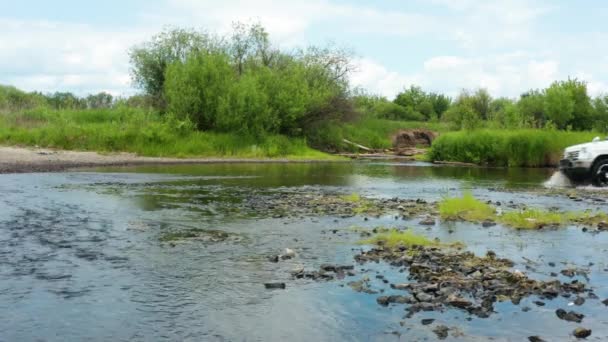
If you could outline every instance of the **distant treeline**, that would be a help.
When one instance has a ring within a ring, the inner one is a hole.
[[[547,88],[540,90],[529,90],[516,99],[503,97],[493,98],[486,89],[479,89],[473,92],[464,89],[454,100],[442,94],[424,92],[420,87],[412,86],[399,93],[392,102],[382,97],[366,95],[354,95],[355,106],[363,112],[378,118],[397,120],[442,121],[450,124],[453,129],[502,128],[552,128],[572,130],[596,130],[605,131],[608,126],[608,96],[604,95],[592,98],[588,95],[586,82],[575,79],[569,79],[565,81],[556,81]]]
[[[58,110],[71,109],[91,109],[110,108],[116,104],[117,100],[111,94],[104,92],[83,97],[79,97],[69,92],[57,92],[48,94],[44,94],[40,92],[33,92],[29,93],[18,89],[12,86],[8,86],[0,85],[0,112],[20,112],[36,108],[44,107]]]

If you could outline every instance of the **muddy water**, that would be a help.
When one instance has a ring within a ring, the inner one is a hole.
[[[376,164],[254,165],[218,165],[100,169],[84,172],[45,174],[0,175],[0,341],[162,340],[217,341],[362,341],[435,340],[432,330],[439,323],[452,328],[448,340],[522,340],[536,334],[549,341],[573,339],[571,331],[579,325],[594,330],[590,340],[608,339],[608,308],[600,302],[608,297],[608,233],[589,234],[576,227],[545,231],[518,231],[499,226],[488,228],[466,223],[442,223],[429,228],[418,225],[420,218],[396,221],[392,215],[376,217],[340,217],[298,214],[260,213],[243,205],[243,200],[293,194],[358,193],[366,197],[436,200],[468,188],[480,199],[524,204],[541,208],[606,210],[606,205],[599,199],[579,201],[538,191],[552,174],[552,170],[491,169],[440,167],[423,164]],[[494,315],[484,319],[470,316],[463,311],[421,312],[406,320],[405,305],[379,306],[375,295],[355,292],[346,283],[369,276],[373,290],[393,293],[376,275],[395,283],[408,282],[405,275],[385,264],[356,265],[354,277],[326,282],[291,279],[289,271],[295,267],[317,268],[324,263],[355,265],[353,255],[362,248],[351,228],[383,226],[412,227],[417,232],[447,242],[464,241],[467,249],[482,256],[489,249],[516,262],[515,268],[535,279],[570,281],[577,279],[588,284],[599,299],[588,298],[583,306],[571,306],[572,298],[557,298],[537,307],[535,297],[524,298],[518,306],[508,302],[496,304]],[[168,233],[191,230],[229,233],[225,239],[167,240]],[[581,325],[559,320],[554,313],[559,307],[586,315]],[[295,249],[297,257],[274,264],[266,258],[286,248]],[[558,273],[569,266],[587,270],[587,277],[568,278]],[[286,290],[265,290],[265,282],[286,282]],[[435,323],[426,327],[420,324],[422,318],[435,318]]]

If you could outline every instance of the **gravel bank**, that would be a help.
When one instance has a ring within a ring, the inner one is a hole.
[[[156,164],[194,164],[217,163],[277,163],[298,162],[302,163],[329,162],[325,160],[301,160],[279,159],[254,159],[232,158],[168,158],[144,157],[129,153],[122,153],[100,154],[95,152],[65,151],[38,148],[0,147],[0,173],[56,172],[71,169],[87,167]]]

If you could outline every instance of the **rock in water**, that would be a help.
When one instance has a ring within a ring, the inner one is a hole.
[[[565,310],[561,309],[557,309],[556,312],[557,317],[563,320],[569,321],[572,322],[581,323],[584,316],[583,314],[577,313],[573,311],[566,312]]]
[[[448,337],[448,333],[449,329],[447,326],[443,325],[440,325],[433,329],[433,331],[437,336],[440,340],[446,339]]]
[[[482,227],[486,228],[494,226],[496,226],[496,225],[495,221],[489,219],[482,221]]]
[[[428,325],[432,324],[435,320],[436,319],[422,319],[421,322],[422,325]]]
[[[268,259],[270,262],[274,262],[275,263],[279,262],[279,256],[277,255],[272,255],[268,257]]]
[[[281,259],[286,260],[286,259],[290,259],[296,256],[296,255],[295,251],[289,248],[286,248],[284,252],[281,256]]]
[[[447,300],[450,305],[460,308],[466,308],[472,305],[473,304],[469,301],[463,298],[459,297],[455,295],[450,295]]]
[[[545,342],[545,340],[544,340],[538,336],[532,336],[528,337],[528,339],[530,342]]]
[[[428,217],[418,223],[421,225],[431,226],[435,225],[435,219],[431,217]]]
[[[433,300],[433,296],[423,292],[416,292],[415,295],[416,299],[421,302],[429,302]]]
[[[284,289],[286,288],[286,284],[284,283],[265,283],[264,285],[266,289]]]
[[[591,335],[592,331],[593,330],[582,328],[583,327],[578,327],[573,331],[573,335],[577,338],[583,339],[588,337]]]

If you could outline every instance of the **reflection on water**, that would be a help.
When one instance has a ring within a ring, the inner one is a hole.
[[[554,309],[568,306],[569,299],[561,298],[537,308],[528,297],[518,306],[502,302],[492,318],[469,320],[461,311],[422,313],[406,321],[401,305],[387,308],[376,305],[376,296],[352,291],[343,281],[327,282],[293,281],[288,271],[301,265],[314,268],[323,263],[352,264],[358,236],[347,233],[351,226],[407,225],[426,235],[447,241],[462,241],[475,253],[484,253],[489,249],[514,260],[520,269],[541,280],[569,264],[590,269],[590,284],[601,299],[608,297],[605,252],[608,248],[606,235],[584,234],[574,227],[551,232],[520,232],[501,227],[487,229],[464,223],[442,224],[431,229],[417,225],[418,219],[396,222],[393,217],[369,218],[308,217],[298,218],[274,217],[243,207],[244,199],[279,194],[286,196],[295,193],[360,193],[366,196],[435,199],[467,187],[483,199],[523,202],[544,207],[585,208],[590,204],[570,202],[567,198],[543,196],[532,193],[499,189],[538,189],[551,174],[551,169],[495,169],[443,167],[420,163],[408,165],[386,163],[346,164],[233,164],[112,168],[77,173],[0,175],[0,307],[0,341],[161,340],[273,341],[398,340],[435,339],[431,329],[420,324],[421,318],[431,318],[462,331],[462,340],[512,339],[522,340],[531,335],[540,335],[549,340],[566,340],[575,326],[555,319]],[[163,233],[187,230],[221,230],[239,238],[216,242],[197,240],[185,243],[162,243]],[[593,329],[593,338],[606,338],[605,308],[598,300],[588,300],[586,305],[575,309],[585,314],[584,326]],[[380,283],[373,275],[378,272],[394,282],[408,282],[401,274],[382,264],[373,266],[372,284]],[[268,262],[267,256],[288,247],[297,251],[299,257],[278,263]],[[267,291],[262,283],[283,281],[288,284],[285,291]],[[359,270],[370,265],[357,266],[355,280],[365,275]]]

